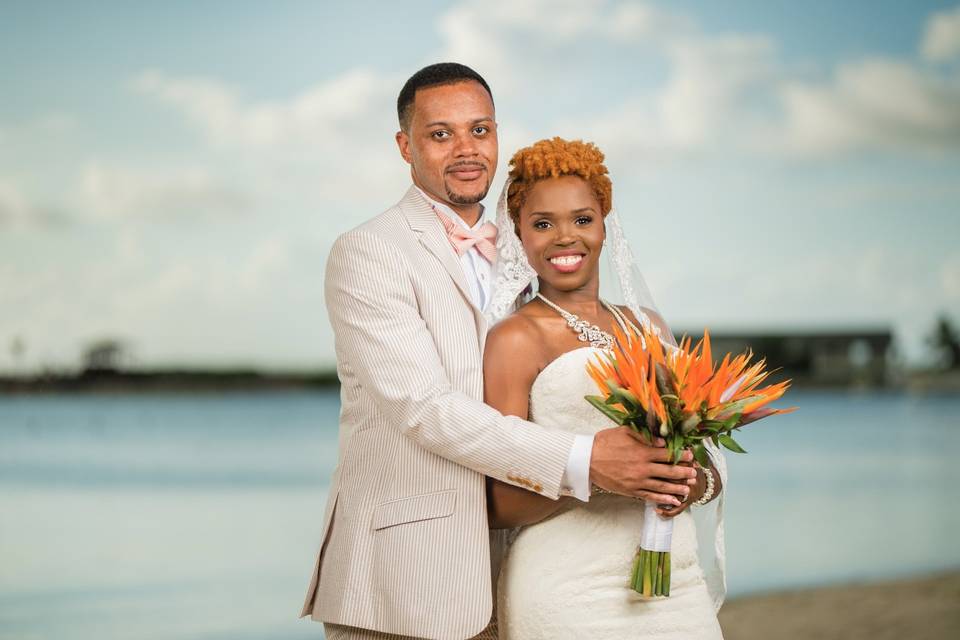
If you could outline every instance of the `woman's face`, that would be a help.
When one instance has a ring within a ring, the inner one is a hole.
[[[540,180],[530,189],[520,213],[517,228],[529,262],[540,278],[541,286],[565,292],[579,290],[600,284],[598,263],[605,234],[604,224],[599,201],[586,181],[578,176],[563,176]]]

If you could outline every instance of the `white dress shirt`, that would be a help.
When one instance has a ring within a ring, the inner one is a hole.
[[[591,489],[589,478],[589,472],[594,436],[578,434],[575,438],[561,482],[561,494],[574,497],[585,502],[589,500]],[[474,246],[459,257],[474,305],[483,312],[492,298],[493,280],[493,267]],[[436,201],[418,187],[421,194],[433,207],[448,216],[456,223],[466,228],[476,231],[482,226],[484,209],[482,205],[479,217],[475,225],[471,227],[455,212],[446,204]]]

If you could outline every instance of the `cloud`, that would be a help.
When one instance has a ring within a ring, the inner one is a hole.
[[[69,217],[63,212],[56,208],[36,204],[24,193],[11,182],[0,178],[0,227],[8,227],[21,228],[33,226],[52,227],[60,226],[69,222]]]
[[[944,260],[940,270],[940,277],[944,298],[949,302],[960,305],[960,253],[955,253]]]
[[[960,55],[960,5],[950,10],[934,14],[928,21],[921,45],[921,52],[926,59],[935,62],[941,62],[953,59]]]
[[[516,93],[536,77],[539,90],[556,75],[558,92],[608,65],[611,53],[600,44],[620,47],[612,54],[639,61],[656,60],[666,71],[664,80],[651,87],[649,68],[624,66],[623,84],[628,87],[613,105],[598,100],[586,117],[580,109],[575,117],[560,113],[552,124],[563,131],[578,126],[605,147],[624,154],[699,154],[708,152],[822,157],[871,150],[906,152],[959,149],[960,137],[960,77],[955,72],[927,67],[915,60],[866,58],[846,61],[812,75],[782,62],[775,41],[763,35],[742,33],[705,33],[690,17],[645,3],[614,3],[598,1],[557,3],[463,2],[444,15],[437,23],[445,43],[441,55],[489,70],[495,85]],[[922,46],[928,56],[941,60],[960,52],[960,11],[933,15]]]
[[[235,171],[245,183],[254,184],[265,199],[282,199],[287,194],[297,194],[300,208],[314,209],[320,206],[340,206],[345,202],[364,205],[375,202],[378,207],[402,191],[407,173],[391,141],[397,127],[394,95],[403,80],[391,74],[354,69],[309,87],[287,100],[258,101],[245,98],[240,92],[215,79],[173,76],[156,70],[140,72],[133,82],[135,90],[178,111],[200,133],[220,170]]]
[[[220,182],[203,168],[187,168],[148,170],[113,167],[94,162],[88,164],[82,171],[80,180],[81,202],[84,210],[101,217],[135,216],[158,217],[211,215],[234,215],[250,210],[253,204],[251,195]]]
[[[919,67],[906,61],[885,59],[872,59],[839,65],[829,82],[817,84],[788,81],[784,83],[781,91],[785,112],[783,135],[786,149],[794,152],[820,154],[868,149],[907,150],[960,149],[960,83],[957,78]]]
[[[543,81],[543,74],[555,74],[559,71],[571,71],[571,65],[586,62],[594,45],[608,41],[634,48],[649,42],[663,41],[690,31],[691,23],[684,15],[661,10],[653,4],[632,2],[609,2],[605,0],[534,0],[520,3],[510,0],[467,0],[452,7],[437,20],[437,32],[442,41],[441,49],[430,59],[458,61],[472,66],[481,71],[499,93],[516,91],[530,86],[531,77]],[[563,78],[569,83],[577,74],[572,72]]]
[[[244,100],[238,91],[214,79],[172,76],[157,70],[145,70],[134,79],[133,87],[143,94],[157,99],[179,110],[213,142],[219,145],[265,147],[295,143],[315,143],[357,132],[350,127],[363,125],[371,111],[382,113],[382,105],[387,105],[387,113],[394,96],[394,77],[358,68],[307,89],[287,101],[270,101],[258,102]]]
[[[576,119],[586,136],[598,142],[608,153],[634,159],[650,157],[662,162],[665,154],[676,156],[723,148],[728,151],[744,150],[753,139],[754,120],[760,117],[749,102],[752,93],[765,87],[773,74],[774,44],[765,37],[727,35],[713,38],[687,36],[663,43],[663,52],[670,73],[664,84],[649,92],[626,100],[614,108],[597,113],[594,117]],[[563,127],[573,129],[574,122],[567,120]]]

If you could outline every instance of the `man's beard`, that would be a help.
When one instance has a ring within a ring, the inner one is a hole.
[[[459,205],[468,205],[477,204],[485,198],[490,187],[490,182],[488,181],[482,191],[482,192],[477,195],[467,195],[456,193],[445,183],[444,185],[447,196],[449,202]]]

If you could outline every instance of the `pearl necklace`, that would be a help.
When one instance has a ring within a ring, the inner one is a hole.
[[[596,325],[592,325],[573,314],[567,311],[548,299],[538,292],[537,297],[560,314],[571,328],[579,334],[578,339],[583,342],[589,342],[591,347],[600,348],[609,350],[613,348],[614,340],[612,335],[602,330]],[[601,304],[617,318],[618,314],[609,304],[602,300]]]

